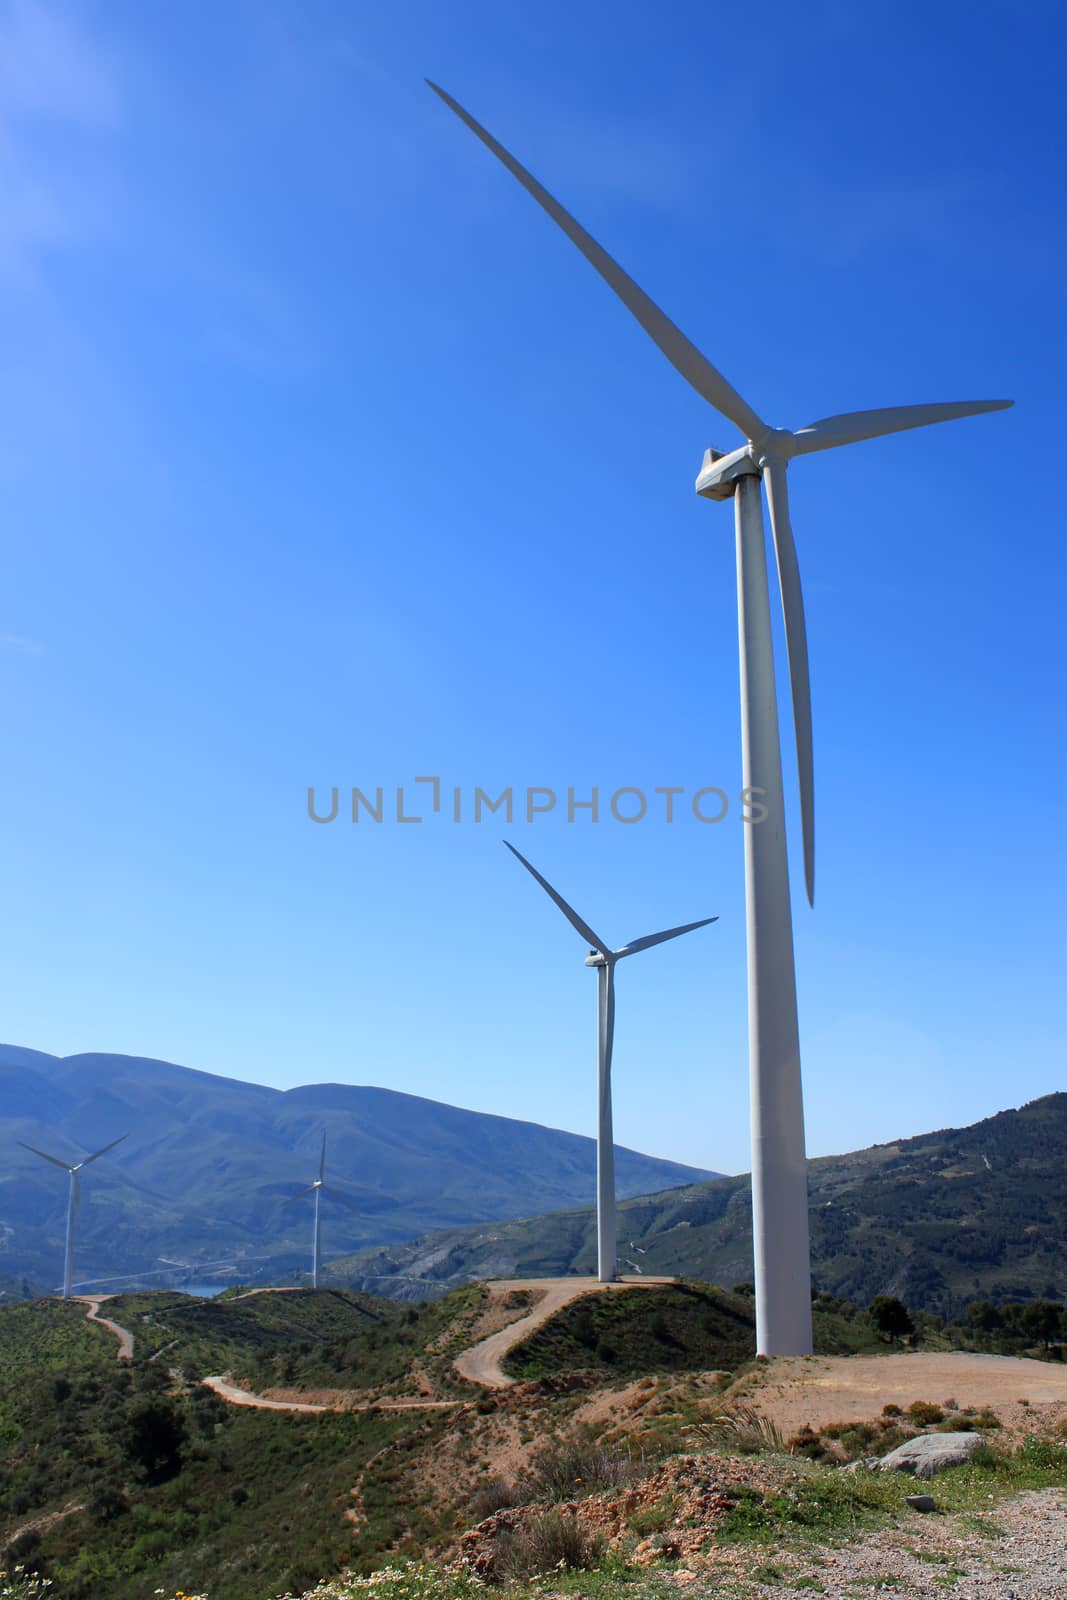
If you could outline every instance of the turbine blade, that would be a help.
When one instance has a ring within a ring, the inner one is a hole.
[[[314,1184],[289,1197],[289,1198],[283,1202],[283,1206],[293,1203],[298,1199],[302,1198],[315,1192],[316,1186]]]
[[[428,79],[427,84],[509,171],[550,216],[606,282],[669,361],[698,394],[739,428],[746,438],[760,438],[768,428],[734,388],[614,260],[504,147],[445,91]]]
[[[324,1130],[323,1136],[320,1163],[320,1168],[319,1179],[320,1183],[324,1181],[326,1148],[326,1134]]]
[[[815,858],[813,748],[810,678],[805,618],[800,573],[790,521],[785,461],[771,456],[765,463],[764,472],[782,599],[792,700],[800,795],[805,881],[809,905],[814,905]]]
[[[790,450],[791,455],[808,453],[920,427],[1008,408],[1015,403],[1010,400],[956,402],[885,408],[831,416],[812,423],[794,433]]]
[[[107,1145],[88,1156],[79,1164],[79,1169],[83,1168],[117,1146],[120,1143],[128,1137],[128,1134],[124,1134]]]
[[[612,954],[605,944],[567,903],[548,882],[517,849],[505,840],[506,846],[543,888],[586,942],[606,957]]]
[[[334,1200],[338,1201],[353,1211],[358,1213],[361,1209],[358,1205],[340,1192],[328,1186],[324,1186],[323,1192],[328,1195]]]
[[[646,936],[630,942],[615,953],[617,958],[634,954],[717,921],[717,916]]]
[[[71,1164],[67,1163],[20,1140],[16,1140],[19,1145],[65,1171],[69,1173],[73,1172],[74,1168]]]

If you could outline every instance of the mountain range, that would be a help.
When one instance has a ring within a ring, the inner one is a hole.
[[[1067,1296],[1067,1094],[1055,1093],[964,1128],[939,1131],[808,1163],[814,1287],[864,1305],[881,1293],[896,1295],[913,1307],[952,1317],[978,1297],[1002,1301]],[[498,1276],[585,1273],[595,1270],[596,1248],[593,1212],[579,1209],[542,1217],[434,1233],[426,1238],[333,1263],[338,1280],[357,1286],[392,1281],[388,1293],[416,1297],[474,1279]],[[729,1288],[752,1279],[751,1200],[748,1176],[724,1178],[624,1202],[619,1209],[620,1270],[684,1276]]]
[[[324,1257],[401,1242],[429,1231],[564,1210],[583,1203],[594,1189],[595,1147],[592,1139],[526,1122],[478,1113],[382,1088],[320,1083],[282,1091],[152,1059],[105,1054],[59,1056],[0,1044],[0,1277],[54,1284],[61,1269],[67,1190],[63,1174],[17,1145],[24,1141],[70,1162],[128,1132],[128,1138],[85,1174],[75,1278],[81,1281],[160,1271],[162,1258],[197,1263],[236,1257],[241,1277],[276,1278],[307,1267],[311,1203],[288,1204],[317,1176],[323,1131],[328,1139],[327,1178],[355,1209],[326,1201],[323,1215]],[[636,1196],[709,1176],[698,1169],[616,1148],[619,1195]]]

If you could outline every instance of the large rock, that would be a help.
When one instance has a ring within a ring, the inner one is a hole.
[[[929,1479],[944,1470],[967,1463],[983,1441],[982,1434],[975,1432],[942,1432],[923,1434],[907,1441],[880,1459],[878,1466],[879,1470],[908,1472],[921,1479]]]

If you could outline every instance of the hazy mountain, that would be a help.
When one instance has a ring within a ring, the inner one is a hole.
[[[323,1130],[328,1136],[328,1179],[351,1201],[355,1211],[333,1202],[324,1213],[324,1256],[400,1241],[434,1229],[564,1209],[580,1203],[594,1191],[594,1141],[539,1125],[473,1112],[380,1088],[321,1083],[282,1091],[144,1058],[91,1054],[61,1058],[14,1046],[0,1046],[0,1275],[55,1282],[61,1266],[66,1184],[63,1174],[17,1146],[18,1138],[71,1161],[128,1131],[128,1139],[86,1173],[77,1279],[157,1269],[160,1256],[185,1260],[242,1255],[270,1276],[307,1263],[310,1201],[286,1206],[316,1175]],[[619,1148],[616,1153],[619,1193],[631,1197],[706,1176],[698,1170]]]
[[[1067,1094],[1054,1094],[961,1129],[949,1129],[808,1163],[815,1287],[865,1303],[877,1293],[897,1294],[915,1307],[949,1315],[979,1296],[1000,1300],[1067,1296]],[[334,1266],[348,1283],[378,1283],[394,1272],[390,1294],[424,1294],[418,1278],[440,1286],[496,1275],[590,1272],[596,1267],[593,1213],[587,1209],[442,1233]],[[750,1185],[746,1174],[629,1201],[619,1211],[620,1260],[628,1258],[646,1272],[684,1275],[730,1287],[752,1276]]]

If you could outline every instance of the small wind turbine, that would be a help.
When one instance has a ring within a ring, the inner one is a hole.
[[[713,917],[637,939],[613,952],[519,851],[505,841],[509,849],[543,888],[591,949],[584,964],[597,970],[598,986],[597,1074],[598,1082],[597,1165],[596,1211],[597,1215],[598,1276],[600,1282],[615,1282],[617,1252],[611,1082],[615,1011],[614,968],[619,960],[719,920]]]
[[[340,1192],[325,1184],[326,1135],[324,1131],[323,1135],[318,1178],[307,1188],[291,1198],[286,1204],[309,1195],[314,1195],[312,1287],[318,1289],[321,1260],[320,1212],[322,1195],[326,1194],[355,1211],[357,1207]]]
[[[789,462],[798,456],[910,429],[1006,408],[1013,402],[997,400],[902,406],[830,416],[793,431],[771,427],[607,253],[504,147],[444,90],[428,84],[533,197],[596,270],[678,372],[702,398],[737,427],[746,442],[727,453],[707,450],[695,491],[716,501],[734,498],[738,592],[743,788],[760,796],[766,816],[744,827],[747,937],[754,1264],[757,1352],[768,1355],[804,1355],[812,1351],[810,1260],[806,1167],[793,938],[761,487],[766,485],[784,616],[798,765],[805,880],[809,904],[814,898],[814,794],[810,690],[806,630],[798,562],[788,510],[786,473]]]
[[[80,1206],[80,1194],[79,1175],[83,1169],[122,1142],[129,1135],[125,1134],[74,1165],[67,1163],[20,1140],[18,1144],[32,1153],[67,1172],[69,1176],[69,1192],[67,1218],[63,1289],[63,1299],[70,1299],[72,1295],[72,1280],[73,1248],[77,1214]]]

